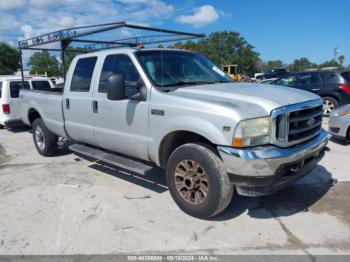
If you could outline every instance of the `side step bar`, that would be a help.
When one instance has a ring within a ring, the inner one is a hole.
[[[151,170],[153,169],[153,166],[147,165],[141,162],[124,157],[113,153],[109,153],[97,148],[85,145],[77,144],[68,146],[70,150],[76,153],[90,157],[94,159],[99,160],[118,167],[134,172],[138,174],[145,175]]]

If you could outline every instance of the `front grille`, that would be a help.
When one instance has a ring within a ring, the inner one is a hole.
[[[312,103],[311,105],[307,106],[300,104],[300,108],[294,105],[290,108],[287,107],[286,111],[280,114],[277,114],[276,119],[276,135],[277,141],[281,144],[285,146],[291,145],[308,140],[317,135],[321,131],[322,125],[322,104],[318,103]]]

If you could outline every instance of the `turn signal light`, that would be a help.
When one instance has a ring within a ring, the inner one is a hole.
[[[2,109],[4,114],[10,114],[10,105],[8,104],[2,104]]]
[[[241,138],[234,138],[232,142],[232,146],[235,147],[242,147],[244,143],[243,139]]]

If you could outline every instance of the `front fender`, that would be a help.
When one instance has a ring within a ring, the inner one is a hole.
[[[160,147],[163,140],[168,134],[178,131],[186,131],[190,132],[195,133],[208,139],[211,143],[219,145],[226,145],[230,139],[230,134],[224,133],[221,125],[216,125],[211,122],[204,119],[191,116],[176,116],[162,123],[158,126],[151,128],[150,129],[153,140],[151,143],[150,152],[150,157],[158,166],[160,163],[159,157]]]

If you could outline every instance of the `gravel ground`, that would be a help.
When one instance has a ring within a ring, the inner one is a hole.
[[[311,174],[289,187],[271,196],[256,198],[235,196],[227,210],[220,215],[210,220],[200,220],[189,216],[180,211],[172,200],[165,184],[164,173],[159,169],[149,176],[140,176],[119,170],[99,162],[90,161],[73,154],[66,148],[62,148],[58,156],[50,158],[41,157],[35,150],[29,130],[24,128],[0,130],[0,255],[105,254],[295,254],[350,254],[350,146],[334,140],[329,143],[330,151]]]

